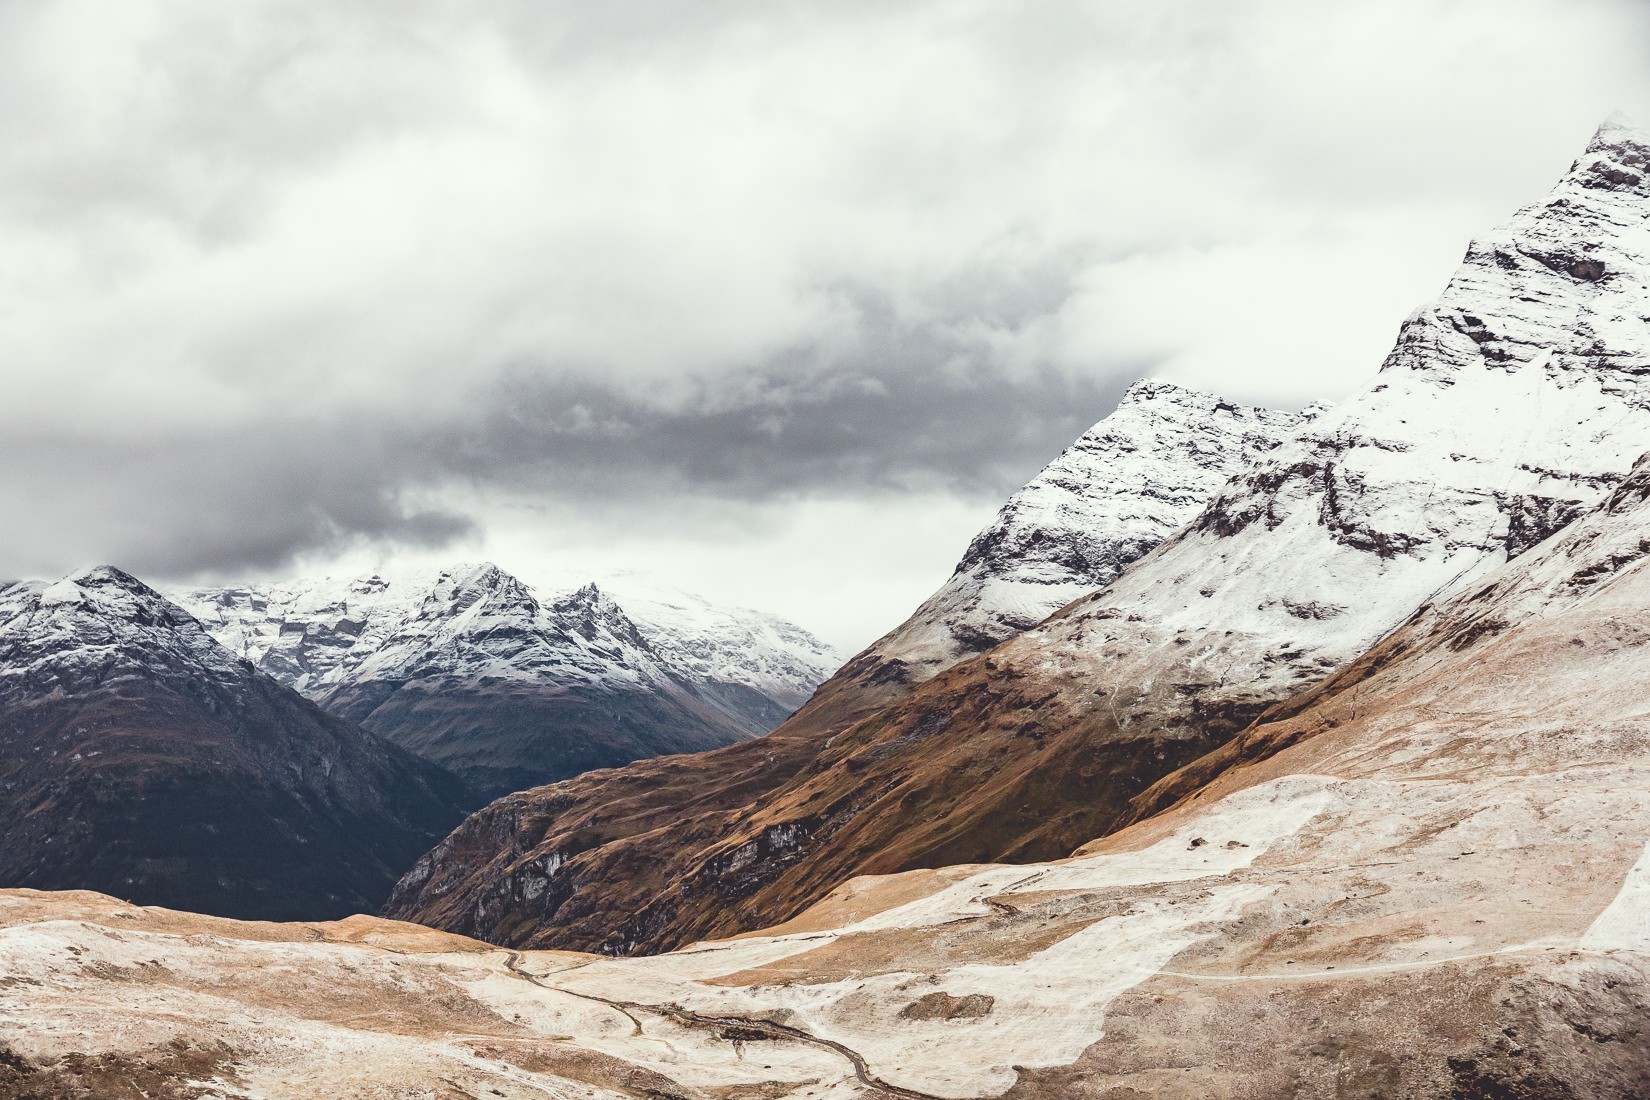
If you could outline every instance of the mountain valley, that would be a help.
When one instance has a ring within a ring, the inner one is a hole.
[[[473,816],[400,883],[387,913],[514,946],[648,952],[784,921],[849,877],[960,863],[1055,859],[1126,821],[1130,801],[1168,774],[1218,748],[1282,701],[1346,666],[1424,603],[1458,590],[1562,528],[1618,485],[1650,439],[1650,180],[1650,141],[1612,120],[1550,194],[1473,244],[1440,299],[1409,317],[1380,372],[1358,394],[1315,416],[1225,485],[1190,521],[1106,587],[1071,604],[1043,623],[906,691],[872,675],[874,697],[843,691],[876,657],[855,658],[788,724],[755,745],[520,793]],[[673,805],[693,812],[666,828]]]
[[[1642,610],[1650,598],[1650,460],[1565,533],[1415,614],[1363,659],[1248,730],[1237,751],[1169,778],[1160,811],[1057,862],[967,865],[850,880],[784,926],[643,959],[504,949],[418,926],[362,917],[325,925],[252,925],[132,906],[99,895],[0,891],[0,1019],[31,1018],[0,1060],[8,1095],[65,1096],[101,1080],[174,1080],[182,1069],[220,1096],[389,1095],[439,1082],[455,1096],[935,1097],[1632,1096],[1650,1089],[1650,781],[1650,731],[1636,685],[1650,672]]]

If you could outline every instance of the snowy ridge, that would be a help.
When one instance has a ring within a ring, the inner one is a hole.
[[[110,565],[86,569],[54,582],[15,582],[0,590],[0,697],[56,691],[72,693],[89,684],[102,685],[135,676],[190,680],[223,688],[236,688],[250,676],[251,668],[213,640],[195,619],[134,577]]]
[[[378,679],[463,683],[515,680],[594,687],[674,689],[716,683],[741,684],[793,708],[836,666],[835,651],[800,628],[774,616],[718,608],[688,594],[661,594],[626,602],[639,610],[637,618],[594,584],[543,598],[521,581],[489,563],[340,580],[309,579],[280,584],[194,589],[174,593],[222,643],[309,697],[322,701],[340,685]]]
[[[1474,244],[1438,301],[1412,314],[1380,371],[1361,392],[1322,415],[1220,492],[1191,526],[1113,584],[1026,638],[1025,656],[1077,672],[1101,661],[1120,686],[1135,678],[1144,685],[1110,699],[1120,715],[1172,706],[1171,682],[1230,696],[1274,697],[1351,660],[1427,600],[1448,593],[1546,537],[1602,498],[1627,473],[1650,435],[1650,139],[1611,122],[1549,195]]]
[[[1215,396],[1150,379],[1134,383],[1111,414],[1094,426],[1009,499],[992,523],[974,538],[950,579],[899,627],[875,643],[870,652],[886,660],[899,660],[919,679],[1030,628],[1070,602],[1105,585],[1194,516],[1218,488],[1323,410],[1316,405],[1301,413],[1279,412],[1231,403]]]
[[[831,646],[790,621],[763,611],[715,606],[697,595],[651,587],[623,577],[603,583],[633,619],[654,650],[664,656],[674,670],[694,682],[743,685],[792,709],[801,705],[821,682],[841,663],[841,655]]]
[[[545,595],[489,563],[395,575],[180,592],[178,596],[224,644],[327,709],[453,771],[484,799],[649,757],[719,748],[765,733],[783,721],[836,664],[831,649],[790,623],[753,613],[724,611],[687,596],[637,601],[653,621],[639,621],[596,583]]]

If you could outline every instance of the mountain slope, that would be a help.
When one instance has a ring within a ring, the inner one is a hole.
[[[0,992],[0,1028],[20,1090],[77,1079],[109,1066],[160,1080],[203,1065],[253,1096],[290,1079],[294,1058],[323,1069],[282,1094],[324,1096],[437,1085],[480,1095],[628,1095],[999,1097],[1017,1100],[1313,1096],[1616,1097],[1650,1094],[1650,723],[1640,687],[1650,676],[1650,455],[1600,504],[1562,532],[1446,599],[1431,601],[1340,674],[1289,699],[1220,755],[1168,780],[1157,794],[1175,805],[1055,863],[962,866],[851,880],[788,925],[649,958],[598,959],[559,952],[489,951],[473,941],[365,917],[326,926],[238,926],[81,895],[0,894],[0,970],[23,981]]]
[[[455,778],[325,713],[223,649],[188,614],[117,568],[99,567],[51,584],[14,584],[0,592],[0,880],[9,885],[95,888],[138,900],[231,915],[284,918],[340,915],[378,904],[404,866],[459,818],[464,794]]]
[[[652,648],[677,675],[695,686],[701,695],[753,736],[770,731],[800,707],[843,661],[835,649],[799,626],[775,615],[749,609],[721,607],[694,595],[643,584],[633,577],[621,576],[603,584],[633,620]]]
[[[1460,588],[1565,524],[1618,484],[1650,435],[1650,140],[1608,123],[1553,192],[1474,245],[1437,302],[1411,316],[1379,374],[1359,393],[1316,419],[1220,492],[1194,521],[1099,592],[1076,602],[1039,627],[938,675],[895,704],[842,729],[778,785],[745,790],[721,807],[723,828],[692,843],[635,833],[593,855],[559,821],[580,822],[600,788],[546,793],[541,807],[508,803],[514,826],[474,818],[397,888],[391,911],[519,943],[655,948],[784,919],[850,875],[971,861],[1049,859],[1120,824],[1133,797],[1163,776],[1226,742],[1270,706],[1347,664],[1424,602]],[[584,901],[571,927],[556,907],[519,899],[519,879],[554,854],[576,872],[561,889]],[[494,851],[469,841],[493,829]]]
[[[763,732],[784,717],[828,668],[829,648],[783,620],[714,610],[687,600],[651,603],[663,625],[643,626],[594,584],[544,601],[516,578],[487,563],[387,579],[378,575],[346,582],[304,581],[289,585],[195,590],[182,598],[222,642],[332,711],[458,773],[486,796],[645,757],[715,748]]]

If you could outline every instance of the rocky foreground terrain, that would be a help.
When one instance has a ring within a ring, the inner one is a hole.
[[[1412,617],[1335,678],[1297,695],[1225,750],[1169,778],[1136,807],[1147,817],[1062,861],[954,867],[848,881],[788,925],[644,959],[504,949],[420,927],[364,917],[318,926],[238,923],[131,905],[98,895],[0,891],[0,1096],[908,1098],[945,1097],[1629,1097],[1650,1092],[1650,724],[1640,688],[1650,673],[1650,461],[1567,531]]]
[[[1550,193],[1474,243],[1439,299],[1411,315],[1378,373],[1350,398],[1312,417],[1221,488],[1186,524],[1110,583],[1033,628],[913,686],[873,652],[852,661],[790,722],[751,746],[593,775],[515,795],[477,813],[408,874],[387,912],[511,946],[651,951],[785,921],[850,876],[969,862],[1054,859],[1132,819],[1131,801],[1169,774],[1224,745],[1275,706],[1346,667],[1424,604],[1460,591],[1565,527],[1620,485],[1650,436],[1650,139],[1612,120]]]

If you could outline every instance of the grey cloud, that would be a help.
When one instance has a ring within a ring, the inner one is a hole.
[[[990,350],[955,334],[952,320],[907,327],[884,299],[860,295],[860,330],[850,355],[824,358],[817,349],[797,349],[761,366],[700,383],[688,398],[664,407],[616,387],[553,372],[517,371],[503,383],[479,426],[448,438],[454,470],[477,478],[594,495],[696,492],[745,500],[819,492],[947,491],[997,498],[1016,487],[1113,406],[1128,382],[1149,371],[1149,364],[1112,364],[1096,374],[1077,374],[1041,365],[1022,372],[1007,372],[994,362]],[[998,311],[1026,310],[1013,291],[993,287]]]
[[[31,520],[13,536],[0,569],[39,572],[73,546],[82,560],[109,558],[156,577],[273,569],[299,555],[362,543],[434,548],[475,532],[499,494],[525,494],[567,505],[656,515],[721,502],[748,505],[821,495],[967,494],[992,503],[1013,489],[1115,404],[1122,390],[1147,364],[1082,376],[1043,365],[1012,373],[994,362],[988,347],[956,335],[959,315],[1032,320],[1031,301],[1056,309],[1062,299],[1044,269],[1031,287],[973,286],[935,291],[968,311],[910,324],[882,295],[856,290],[859,326],[849,346],[795,348],[758,365],[697,379],[685,395],[659,400],[578,374],[516,366],[473,392],[471,402],[406,416],[360,406],[319,420],[274,416],[262,427],[225,434],[197,431],[140,440],[16,434],[0,442],[0,456],[13,474],[0,489],[0,510]]]
[[[262,430],[138,440],[8,436],[0,446],[8,477],[0,486],[0,510],[16,520],[0,558],[9,573],[47,575],[76,564],[113,561],[159,578],[220,568],[257,570],[281,566],[299,552],[336,549],[361,540],[415,547],[444,545],[474,530],[474,518],[451,510],[419,506],[407,498],[421,474],[407,433],[343,418],[331,423],[272,423]]]

